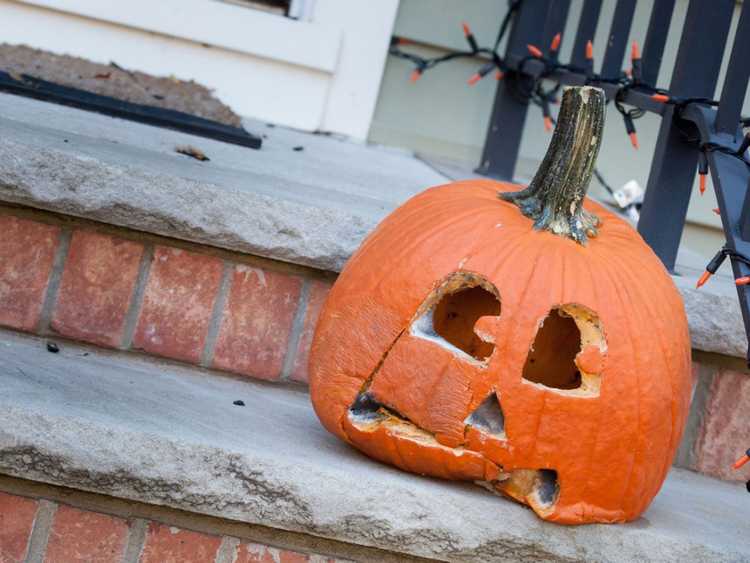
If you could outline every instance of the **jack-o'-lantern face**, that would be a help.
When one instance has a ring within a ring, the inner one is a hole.
[[[325,428],[371,457],[415,473],[448,479],[474,481],[530,506],[542,518],[564,523],[614,522],[634,519],[644,511],[663,482],[679,442],[688,409],[690,348],[683,303],[663,265],[628,224],[594,203],[576,200],[541,214],[556,234],[540,231],[511,203],[497,200],[518,186],[473,180],[430,189],[410,200],[384,220],[352,257],[331,291],[317,327],[310,359],[311,400]],[[542,211],[545,201],[519,205],[526,214]],[[598,225],[598,236],[582,246],[583,226],[592,231]],[[568,135],[588,151],[590,136]],[[603,94],[595,101],[590,93],[581,103],[596,101],[603,112]],[[574,150],[570,165],[585,170]],[[590,216],[594,210],[603,219],[599,225]],[[574,233],[567,238],[557,234],[566,228]]]
[[[606,356],[606,343],[596,315],[585,307],[575,304],[559,305],[538,321],[538,329],[524,363],[521,379],[497,376],[502,369],[499,365],[490,366],[496,340],[508,324],[502,322],[500,294],[494,286],[479,275],[462,272],[452,274],[435,289],[417,310],[406,331],[399,334],[349,409],[342,425],[352,443],[374,457],[383,459],[382,451],[392,446],[400,450],[399,438],[414,440],[440,451],[457,448],[466,449],[465,453],[445,452],[459,463],[437,464],[439,477],[488,482],[499,491],[531,506],[542,515],[549,513],[559,494],[557,467],[552,458],[542,467],[525,467],[517,461],[513,437],[527,434],[529,407],[534,407],[536,393],[554,389],[558,400],[571,404],[565,410],[574,418],[579,412],[576,403],[584,400],[589,408],[599,395],[600,378]],[[407,454],[397,464],[413,472],[436,475],[434,458]],[[464,463],[463,457],[477,457],[474,463]],[[569,455],[580,455],[573,446],[567,449]],[[482,462],[473,451],[483,452],[486,459]],[[576,420],[563,422],[565,427],[575,426]]]

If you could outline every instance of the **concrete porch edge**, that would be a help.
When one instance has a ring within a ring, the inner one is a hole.
[[[448,178],[407,153],[250,122],[247,127],[266,136],[261,152],[50,104],[0,93],[0,200],[170,237],[337,272],[376,224],[400,203],[427,187],[447,182]],[[685,301],[694,349],[743,358],[748,345],[732,280],[719,275],[699,291],[694,289],[699,270],[686,268],[674,279]],[[212,158],[210,162],[200,163],[173,152],[177,145],[194,144]]]

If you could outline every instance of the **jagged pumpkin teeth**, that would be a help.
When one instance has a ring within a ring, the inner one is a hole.
[[[678,446],[688,410],[690,387],[690,343],[682,300],[661,262],[628,224],[585,197],[602,136],[605,101],[603,91],[589,86],[565,90],[549,149],[533,181],[526,187],[486,180],[469,180],[429,189],[405,203],[384,220],[350,260],[331,291],[318,323],[310,358],[310,388],[314,408],[325,428],[371,457],[407,471],[447,479],[477,482],[491,491],[529,506],[541,518],[562,523],[621,522],[638,518],[658,492]]]

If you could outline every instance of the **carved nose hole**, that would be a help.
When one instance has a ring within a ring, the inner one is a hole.
[[[465,424],[476,428],[484,432],[494,435],[505,440],[505,417],[500,403],[494,391],[466,418]]]

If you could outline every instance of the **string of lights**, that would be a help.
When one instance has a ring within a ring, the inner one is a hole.
[[[718,101],[708,98],[675,97],[668,91],[643,82],[641,53],[637,41],[631,44],[631,68],[615,77],[606,77],[594,72],[593,44],[590,39],[586,45],[584,68],[558,62],[557,57],[563,35],[559,32],[553,37],[546,54],[536,45],[527,45],[528,55],[518,63],[516,78],[512,83],[512,93],[523,103],[532,103],[541,109],[545,129],[551,132],[556,122],[552,115],[551,106],[559,103],[558,96],[561,86],[557,82],[550,89],[544,90],[544,81],[559,69],[584,74],[587,84],[595,85],[607,83],[617,85],[617,91],[611,100],[622,117],[625,129],[634,149],[640,148],[634,121],[644,116],[646,111],[637,107],[626,108],[625,97],[629,90],[635,88],[650,95],[653,101],[675,106],[674,113],[678,118],[684,109],[691,104],[718,106]],[[395,36],[391,42],[389,53],[393,56],[410,61],[415,66],[409,78],[415,83],[427,71],[442,63],[461,58],[472,58],[481,57],[487,59],[467,81],[471,87],[493,72],[496,80],[502,80],[510,70],[498,50],[513,18],[523,0],[511,0],[508,11],[502,21],[494,43],[491,47],[481,47],[467,23],[463,22],[462,27],[469,49],[452,51],[437,57],[428,58],[404,51],[402,47],[412,42]],[[708,171],[707,153],[716,151],[729,155],[740,160],[750,167],[746,154],[750,144],[750,133],[746,134],[743,141],[737,150],[711,142],[703,143],[683,131],[686,142],[697,145],[699,150],[698,169],[700,195],[705,194]],[[701,287],[720,266],[727,256],[750,266],[750,259],[724,246],[710,261],[702,277],[698,280],[697,287]],[[530,59],[543,62],[544,70],[534,75],[523,70]],[[605,190],[614,197],[615,191],[599,171],[594,168],[594,175]],[[736,279],[737,286],[750,285],[750,276]],[[750,117],[744,117],[739,121],[743,127],[750,126]],[[632,203],[629,207],[634,205],[639,207],[641,203]],[[712,211],[720,214],[718,208]]]
[[[491,60],[482,66],[476,74],[469,78],[469,84],[473,85],[493,70],[496,70],[496,79],[500,80],[503,76],[504,62],[498,51],[500,44],[508,29],[511,20],[521,4],[522,0],[512,0],[502,21],[495,41],[492,47],[480,47],[477,42],[475,36],[466,22],[462,22],[464,36],[469,46],[468,50],[450,51],[443,55],[431,58],[427,58],[411,53],[405,52],[399,47],[413,43],[405,38],[392,37],[389,53],[393,56],[407,60],[414,64],[414,68],[410,75],[410,80],[415,83],[424,72],[442,63],[461,58],[474,58],[481,55],[487,55]]]

